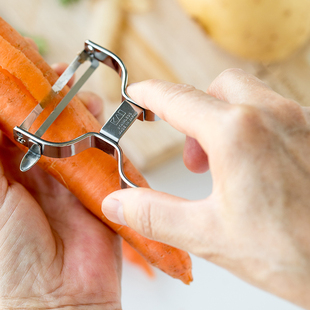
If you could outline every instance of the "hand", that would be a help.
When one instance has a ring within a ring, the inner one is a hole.
[[[199,201],[190,201],[152,190],[140,188],[123,190],[113,193],[104,200],[102,210],[109,219],[115,222],[126,224],[146,237],[167,243],[193,253],[229,270],[233,273],[256,286],[310,309],[310,143],[309,108],[302,108],[295,102],[282,97],[256,78],[237,69],[231,69],[221,74],[208,89],[208,94],[185,85],[177,85],[161,81],[147,81],[130,86],[127,91],[133,99],[144,107],[154,111],[157,115],[188,136],[184,151],[184,161],[188,168],[195,172],[204,172],[210,167],[213,180],[213,190],[211,196]]]
[[[57,309],[61,308],[80,309],[121,309],[120,298],[121,257],[119,237],[85,209],[81,203],[66,189],[37,166],[25,173],[20,172],[19,165],[23,155],[15,145],[2,135],[0,140],[0,297],[0,309]],[[81,92],[80,97],[84,103],[95,116],[101,113],[102,103],[96,95]],[[64,65],[59,65],[54,68],[60,73],[65,69]]]

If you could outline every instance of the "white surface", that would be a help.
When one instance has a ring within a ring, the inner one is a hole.
[[[194,279],[193,283],[189,286],[184,285],[181,281],[173,279],[160,271],[156,271],[156,279],[149,279],[141,270],[126,262],[124,264],[122,286],[123,292],[122,296],[124,310],[203,310],[207,309],[218,310],[228,310],[232,309],[245,310],[279,310],[296,310],[300,308],[247,284],[221,268],[196,257],[192,256],[193,262],[193,273]],[[152,188],[163,191],[190,199],[198,199],[203,198],[210,194],[212,189],[212,182],[210,174],[198,175],[189,172],[184,166],[181,156],[155,170],[144,174],[149,182]]]

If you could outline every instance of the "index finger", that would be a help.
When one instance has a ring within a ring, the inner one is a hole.
[[[202,128],[210,129],[217,125],[219,117],[221,117],[223,109],[229,109],[229,104],[213,97],[200,90],[188,85],[182,84],[176,84],[160,80],[149,80],[137,83],[128,86],[127,91],[131,98],[141,106],[152,111],[179,131],[191,137],[198,139]],[[204,136],[209,133],[203,132]]]

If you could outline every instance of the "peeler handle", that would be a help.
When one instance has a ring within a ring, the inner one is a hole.
[[[132,105],[138,107],[143,112],[139,115],[138,119],[142,121],[155,121],[160,120],[152,111],[145,109],[140,106],[133,100],[129,96],[126,91],[126,89],[128,82],[128,75],[127,70],[122,60],[116,55],[110,51],[93,42],[89,40],[85,40],[85,50],[90,56],[113,69],[119,75],[121,79],[121,88],[122,98]]]
[[[84,49],[73,61],[52,87],[51,91],[30,113],[20,126],[14,128],[14,136],[16,141],[29,148],[27,153],[22,160],[20,167],[21,171],[26,171],[36,164],[42,155],[55,158],[71,157],[91,147],[97,148],[114,157],[117,161],[120,178],[121,188],[138,187],[130,181],[126,176],[123,170],[123,153],[118,143],[121,138],[137,118],[142,121],[154,121],[159,119],[152,111],[145,109],[140,106],[128,96],[126,90],[128,79],[127,69],[121,59],[115,54],[91,41],[85,41]],[[51,125],[58,117],[68,104],[73,97],[96,69],[99,65],[99,63],[103,63],[117,72],[121,79],[121,88],[122,102],[121,104],[101,129],[99,133],[87,133],[73,140],[63,143],[56,143],[47,141],[41,138]],[[48,116],[33,135],[29,130],[43,110],[47,107],[49,103],[62,89],[84,61],[89,61],[90,65],[86,71],[57,105],[49,116]]]
[[[114,141],[101,133],[91,132],[85,134],[75,139],[65,142],[60,143],[47,141],[32,134],[19,127],[14,127],[14,135],[16,140],[18,139],[20,143],[29,148],[28,152],[21,162],[21,168],[23,167],[22,171],[28,171],[33,165],[32,161],[38,161],[42,155],[53,158],[64,158],[76,155],[92,147],[99,149],[116,159],[118,167],[121,188],[134,188],[138,186],[129,180],[125,174],[123,167],[124,162],[123,159],[123,152],[120,146]]]

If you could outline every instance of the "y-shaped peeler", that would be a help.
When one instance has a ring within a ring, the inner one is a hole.
[[[63,158],[73,156],[91,147],[97,148],[112,156],[117,159],[121,188],[138,187],[128,179],[124,173],[123,168],[123,152],[119,145],[119,142],[121,138],[136,119],[142,120],[153,121],[157,119],[156,115],[150,111],[142,108],[127,95],[126,90],[128,76],[126,68],[120,58],[108,50],[88,40],[86,40],[84,49],[72,62],[52,87],[51,91],[32,111],[26,118],[21,125],[14,128],[14,138],[21,144],[29,148],[20,165],[21,171],[27,171],[36,164],[42,155],[54,158]],[[91,132],[85,134],[71,141],[60,143],[50,142],[42,139],[41,137],[60,114],[78,91],[99,65],[100,62],[114,69],[119,75],[121,79],[121,83],[122,103],[101,129],[99,133]],[[29,130],[39,115],[48,105],[52,98],[62,90],[79,67],[84,61],[89,61],[90,65],[81,77],[59,103],[34,134],[30,133]]]

